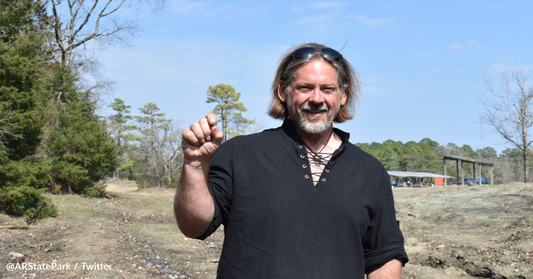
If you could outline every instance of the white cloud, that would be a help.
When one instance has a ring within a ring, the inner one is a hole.
[[[533,71],[533,65],[508,65],[500,63],[495,63],[491,65],[485,70],[488,72],[493,72],[500,73],[517,69],[523,69],[528,70],[528,69]]]
[[[344,2],[334,1],[332,2],[316,2],[311,4],[310,6],[315,9],[341,9],[347,6],[348,6],[348,4]]]
[[[323,30],[324,29],[334,27],[341,25],[341,20],[350,19],[354,19],[361,24],[369,26],[378,26],[387,25],[392,23],[392,19],[383,17],[371,17],[361,14],[346,14],[346,9],[349,5],[349,2],[333,1],[322,1],[318,2],[314,2],[306,5],[297,5],[292,7],[292,11],[299,13],[303,13],[312,14],[296,20],[296,24],[300,25],[303,24],[310,24],[317,29]],[[319,14],[313,14],[317,12]]]
[[[403,78],[385,76],[373,75],[368,76],[362,76],[363,95],[367,96],[370,98],[398,98],[398,92],[403,92],[404,96],[415,96],[426,93],[423,89],[423,85],[418,82],[414,80],[402,79]]]
[[[250,13],[265,9],[266,6],[262,6],[256,10],[250,9],[246,9],[240,6],[234,5],[225,5],[219,6],[212,2],[204,2],[200,1],[196,2],[185,0],[169,0],[169,10],[173,12],[178,14],[191,16],[202,17],[213,17],[223,15],[226,17],[231,17],[239,15],[245,13]]]
[[[334,13],[327,13],[325,14],[324,14],[313,16],[299,18],[296,22],[297,25],[310,25],[318,29],[325,29],[338,25],[334,20],[336,18]]]
[[[349,15],[348,18],[354,19],[360,23],[364,25],[371,26],[378,26],[387,25],[392,23],[392,19],[391,18],[373,17],[369,17],[365,15],[361,14],[356,14],[352,15]]]
[[[467,40],[467,41],[460,43],[456,43],[456,42],[448,44],[448,48],[453,51],[457,51],[476,50],[481,50],[485,48],[480,44],[480,43],[475,40]]]
[[[213,6],[213,4],[209,2],[193,2],[185,0],[172,0],[174,1],[169,1],[169,9],[174,12],[181,14],[196,15],[201,15],[203,14]]]
[[[497,63],[490,65],[487,69],[487,71],[492,72],[503,72],[511,68],[513,66],[509,66],[504,64],[498,63]]]
[[[461,72],[465,71],[465,69],[461,67],[450,67],[434,66],[436,67],[431,67],[427,68],[428,71],[435,72],[453,72],[458,73],[456,72]]]
[[[320,2],[314,2],[307,5],[298,5],[292,6],[292,10],[296,12],[303,12],[310,9],[315,10],[329,11],[334,10],[341,11],[344,7],[348,6],[348,2],[332,1],[322,1]]]

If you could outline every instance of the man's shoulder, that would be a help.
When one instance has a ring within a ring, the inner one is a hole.
[[[363,150],[356,145],[348,142],[347,145],[348,154],[350,154],[351,155],[353,160],[357,160],[362,163],[366,165],[384,168],[383,165],[377,158]]]
[[[227,141],[229,143],[241,146],[242,145],[252,144],[256,145],[260,142],[271,142],[280,137],[282,130],[280,126],[276,128],[272,128],[266,129],[260,132],[244,135],[240,135],[232,138]]]

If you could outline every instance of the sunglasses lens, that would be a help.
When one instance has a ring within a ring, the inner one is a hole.
[[[337,51],[333,49],[329,48],[323,48],[321,52],[324,57],[331,60],[339,61],[342,59],[342,55]]]
[[[311,57],[315,53],[315,49],[311,47],[303,47],[305,48],[301,48],[293,52],[292,55],[293,59],[297,61],[303,59],[305,59]]]
[[[303,47],[293,52],[292,55],[293,59],[296,61],[304,59],[307,59],[311,57],[315,54],[316,50],[315,48],[311,47]],[[333,49],[329,48],[325,48],[321,50],[321,52],[322,56],[327,59],[332,60],[339,61],[343,58],[341,54],[337,51]]]

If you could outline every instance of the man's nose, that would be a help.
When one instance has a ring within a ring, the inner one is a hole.
[[[318,103],[322,103],[324,100],[322,92],[321,92],[320,88],[315,88],[311,93],[310,98],[309,96],[309,101],[311,102]]]

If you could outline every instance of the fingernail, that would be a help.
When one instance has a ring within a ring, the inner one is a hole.
[[[211,137],[209,136],[207,136],[206,139],[206,141],[211,141]]]
[[[204,139],[200,139],[200,141],[198,141],[202,144],[206,142],[205,141]]]

